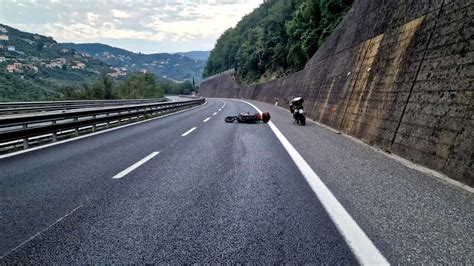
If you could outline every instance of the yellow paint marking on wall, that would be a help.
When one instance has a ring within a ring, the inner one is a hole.
[[[362,61],[358,62],[357,73],[355,82],[353,88],[353,97],[357,99],[355,102],[351,98],[349,102],[348,101],[349,106],[346,113],[350,113],[352,117],[345,121],[345,125],[341,126],[348,132],[352,132],[354,124],[354,117],[358,117],[353,114],[357,114],[361,101],[363,97],[365,88],[367,84],[371,69],[375,59],[378,53],[381,41],[383,40],[384,34],[381,34],[365,42],[365,46],[367,46],[368,51],[365,51],[365,56],[362,57]]]
[[[385,92],[383,95],[384,99],[376,101],[377,103],[376,109],[382,109],[387,95],[394,89],[394,83],[398,77],[400,72],[402,63],[407,51],[408,46],[411,44],[416,33],[419,29],[425,17],[426,16],[422,16],[405,24],[397,29],[396,29],[399,33],[397,37],[397,44],[393,52],[396,56],[385,69],[382,76],[374,77],[372,84],[371,83],[369,93],[364,104],[364,110],[366,110],[374,87]],[[364,120],[369,126],[360,129],[366,131],[366,134],[362,134],[369,142],[374,140],[381,124],[383,120],[381,117],[372,115],[369,119],[371,121],[366,121],[366,113],[363,113],[363,115],[359,121],[359,125]],[[380,84],[385,84],[384,88],[380,88]]]
[[[318,121],[321,121],[326,111],[328,102],[331,95],[332,90],[334,86],[336,78],[333,78],[329,89],[326,95],[322,108],[322,110],[319,116]]]

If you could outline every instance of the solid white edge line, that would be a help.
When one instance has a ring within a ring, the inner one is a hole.
[[[163,118],[180,113],[192,110],[203,106],[207,104],[207,99],[204,104],[198,106],[172,113],[145,120],[132,123],[99,131],[81,136],[52,143],[47,144],[32,148],[2,155],[0,155],[0,159],[3,159],[30,152],[37,150],[70,142],[97,135],[127,127],[144,123]]]
[[[181,135],[183,137],[187,136],[188,135],[196,129],[198,128],[196,127],[194,127],[192,128]]]
[[[218,113],[216,112],[212,114],[214,115],[212,116],[214,116]]]
[[[209,117],[203,120],[204,123],[208,122],[211,118],[212,117]]]
[[[270,121],[268,124],[276,136],[282,144],[316,195],[350,248],[358,260],[363,265],[389,265],[389,263],[365,233],[337,199],[312,169],[310,166],[286,138],[274,124]],[[262,113],[260,109],[251,103],[242,100],[238,100],[253,107],[257,112]]]
[[[144,158],[125,169],[114,176],[113,175],[112,179],[120,179],[122,178],[137,168],[153,158],[154,157],[160,153],[158,150],[157,152],[153,152]]]
[[[319,122],[313,120],[307,117],[307,122],[310,122],[314,124],[332,132],[340,135],[356,143],[364,146],[391,159],[396,161],[406,167],[420,172],[428,175],[438,181],[453,188],[462,190],[464,192],[474,193],[474,188],[455,180],[444,174],[440,172],[429,168],[425,166],[414,163],[414,162],[395,154],[387,152],[375,146],[370,145],[364,142],[363,141],[345,133],[337,130]],[[277,106],[277,108],[287,111],[289,111],[281,106]]]

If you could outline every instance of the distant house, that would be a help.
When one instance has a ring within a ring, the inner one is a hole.
[[[10,51],[16,51],[16,50],[15,46],[7,46],[7,50]]]
[[[66,59],[64,58],[57,58],[55,59],[50,61],[50,63],[45,66],[48,68],[62,68],[65,63],[66,65]]]
[[[67,53],[70,51],[68,49],[64,48],[60,50],[62,53]]]
[[[57,58],[53,60],[50,62],[55,62],[59,64],[64,64],[66,63],[66,59],[64,58]]]
[[[9,32],[7,30],[7,29],[2,26],[0,26],[0,32],[5,33]]]
[[[0,63],[5,62],[6,62],[6,58],[2,56],[1,58],[0,56]]]
[[[112,72],[111,73],[107,73],[108,76],[116,77],[120,76],[124,76],[128,74],[127,73],[120,70],[120,68],[113,68],[111,67]]]
[[[23,72],[21,68],[23,67],[22,63],[15,63],[11,65],[7,65],[7,66],[6,70],[10,73],[16,73]]]
[[[83,64],[85,63],[75,61],[74,63],[76,64],[73,66],[72,65],[72,69],[77,69],[81,70],[85,69],[86,65],[87,64]]]
[[[8,41],[9,40],[9,36],[4,34],[0,34],[0,41]]]
[[[38,73],[38,67],[34,65],[30,64],[26,65],[25,67],[31,71],[33,71],[35,74]]]
[[[25,42],[26,42],[31,45],[34,45],[36,43],[34,41],[29,39],[23,38],[20,39]]]

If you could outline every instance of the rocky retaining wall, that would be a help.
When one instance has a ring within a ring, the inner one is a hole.
[[[353,8],[335,31],[307,64],[304,70],[267,83],[243,86],[238,86],[232,73],[228,73],[201,83],[200,94],[207,97],[228,97],[252,99],[273,103],[277,101],[281,104],[285,98],[292,96],[302,96],[306,99],[305,107],[309,117],[324,124],[360,139],[365,142],[442,172],[453,178],[474,187],[473,165],[474,157],[474,111],[473,104],[474,84],[474,3],[468,0],[409,0],[360,0],[355,2]]]

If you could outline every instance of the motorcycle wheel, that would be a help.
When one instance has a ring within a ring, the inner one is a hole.
[[[306,119],[304,115],[302,116],[300,121],[302,126],[305,126],[306,124]]]
[[[225,118],[225,122],[228,123],[233,123],[236,119],[236,117],[234,116],[229,116]]]
[[[265,112],[261,114],[261,120],[265,123],[267,123],[270,119],[271,116],[270,115],[268,112]]]

